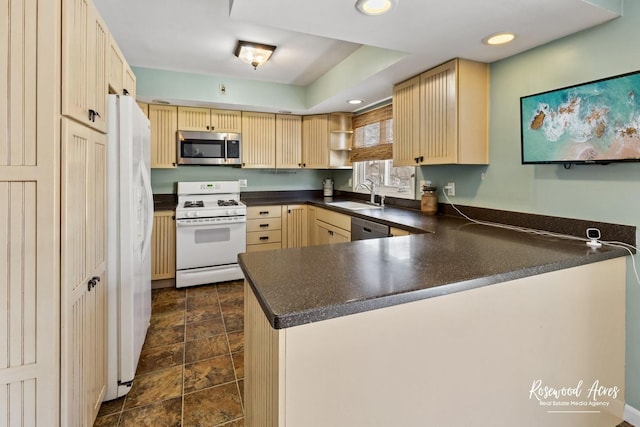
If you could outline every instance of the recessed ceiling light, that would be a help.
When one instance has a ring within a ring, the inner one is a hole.
[[[515,39],[515,35],[512,33],[498,33],[486,37],[483,41],[483,43],[491,45],[499,45],[509,43]]]
[[[347,102],[352,105],[358,105],[362,103],[364,101],[361,99],[350,99],[352,100],[348,100]]]
[[[355,6],[358,11],[363,14],[372,16],[384,14],[388,12],[397,4],[398,0],[357,0]]]

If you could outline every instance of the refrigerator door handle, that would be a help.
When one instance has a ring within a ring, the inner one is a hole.
[[[142,254],[143,258],[149,249],[151,240],[151,236],[153,228],[154,212],[153,206],[154,206],[153,196],[150,178],[149,174],[145,166],[144,162],[140,162],[139,166],[141,170],[141,174],[144,187],[146,193],[146,197],[148,205],[147,214],[147,228],[142,250]]]

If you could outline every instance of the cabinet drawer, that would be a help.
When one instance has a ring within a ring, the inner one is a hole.
[[[272,243],[277,243],[281,242],[281,230],[271,230],[273,231],[253,232],[248,232],[246,241],[247,245],[259,244]]]
[[[271,218],[267,217],[261,219],[251,219],[247,220],[247,232],[256,232],[274,230],[281,230],[281,219],[276,217]]]
[[[246,252],[254,252],[270,250],[276,250],[281,249],[281,243],[277,242],[279,243],[271,243],[261,244],[247,245],[246,250]]]
[[[277,205],[272,206],[255,206],[247,207],[247,219],[268,218],[276,218],[274,217],[281,218],[281,206]]]
[[[347,231],[351,231],[351,217],[347,215],[328,210],[326,209],[318,208],[316,212],[316,219],[343,229]]]

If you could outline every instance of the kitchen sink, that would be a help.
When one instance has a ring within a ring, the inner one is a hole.
[[[376,209],[381,209],[382,207],[378,205],[374,205],[370,203],[363,202],[347,201],[342,201],[338,202],[328,202],[327,205],[353,210]]]

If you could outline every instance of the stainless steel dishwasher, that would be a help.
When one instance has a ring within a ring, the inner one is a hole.
[[[389,237],[390,233],[390,228],[386,225],[351,216],[351,241],[370,239],[385,237]]]

